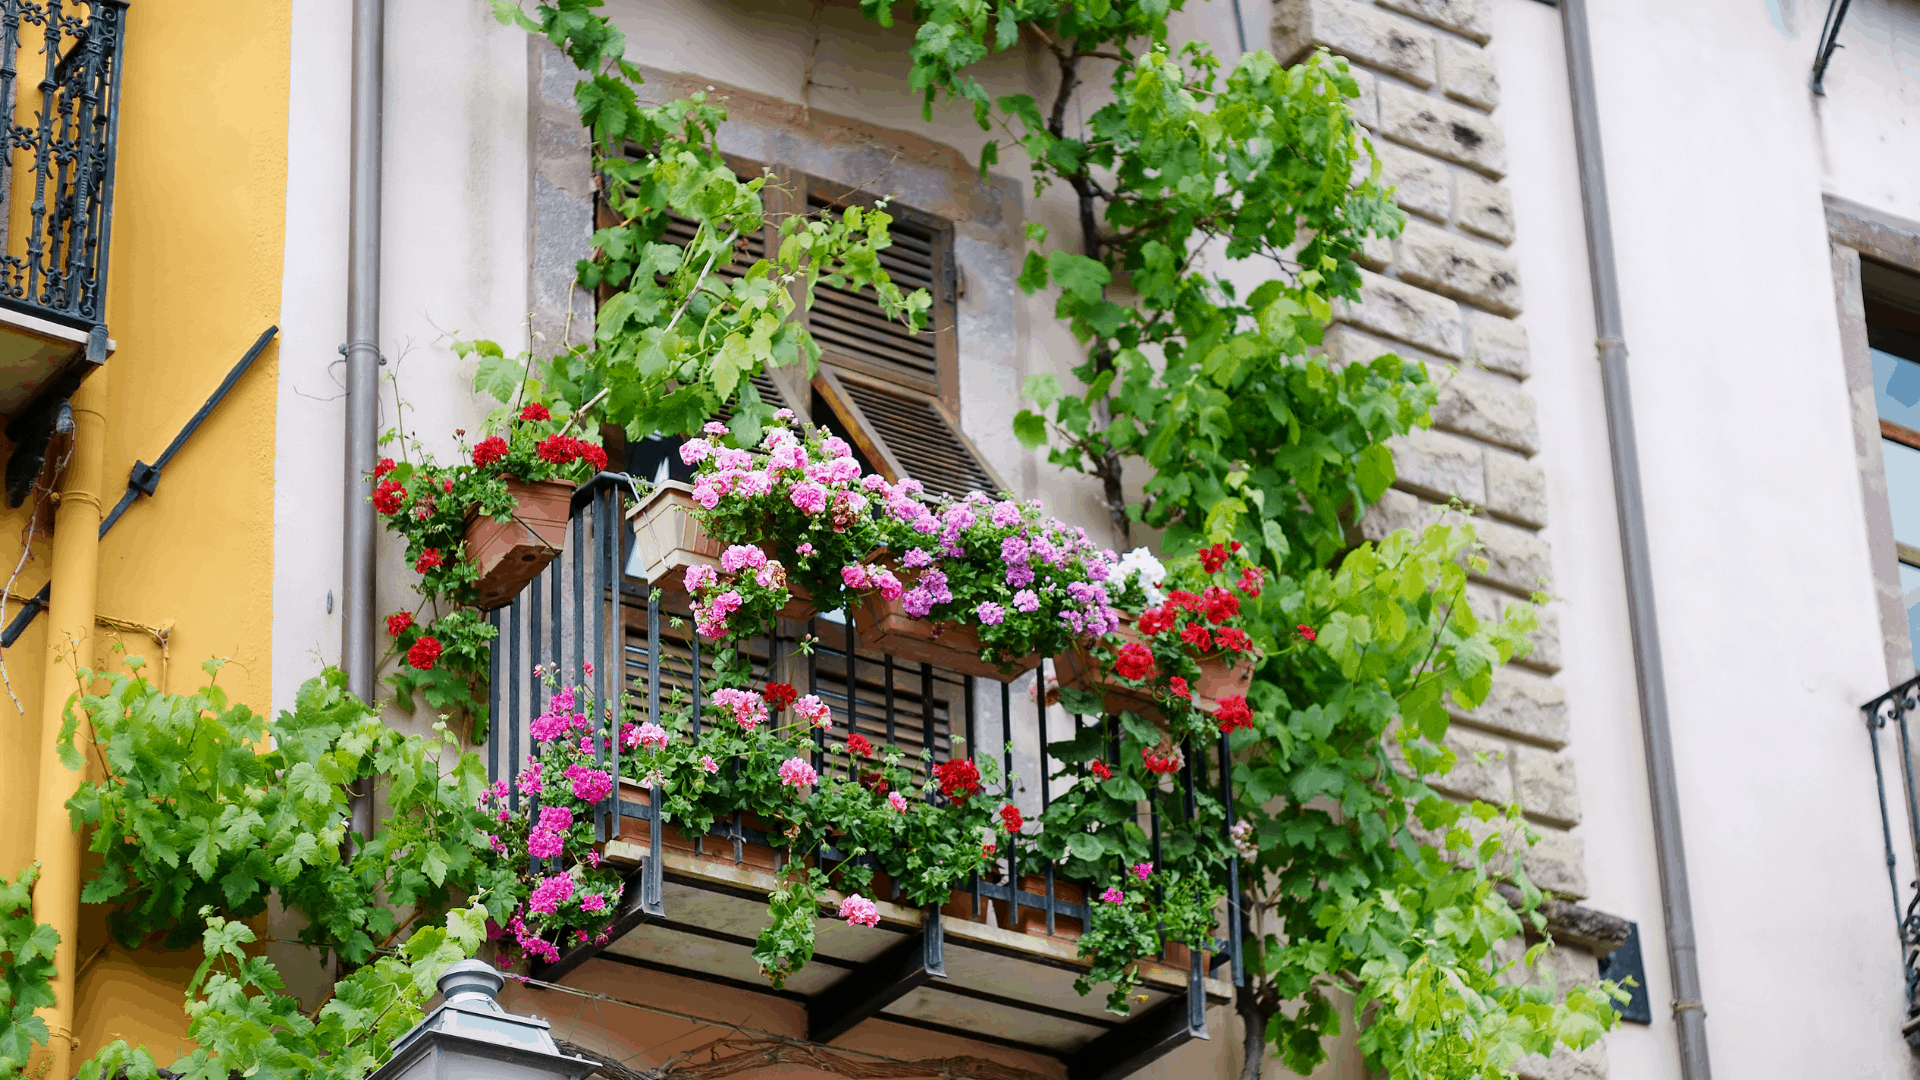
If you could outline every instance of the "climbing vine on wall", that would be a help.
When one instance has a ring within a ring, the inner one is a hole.
[[[1526,648],[1527,611],[1484,621],[1464,601],[1473,530],[1450,522],[1356,544],[1356,521],[1394,478],[1386,440],[1427,423],[1434,390],[1423,367],[1390,356],[1342,367],[1313,352],[1334,304],[1357,295],[1356,252],[1368,236],[1393,236],[1401,222],[1343,102],[1357,91],[1342,62],[1323,57],[1289,68],[1256,51],[1226,66],[1197,44],[1170,41],[1171,0],[939,0],[909,5],[862,0],[870,18],[915,22],[907,93],[964,101],[977,121],[1000,132],[981,167],[1017,146],[1038,190],[1070,190],[1080,228],[1067,242],[1031,227],[1021,286],[1048,294],[1085,351],[1070,379],[1033,379],[1015,434],[1099,483],[1117,534],[1159,528],[1166,554],[1235,541],[1269,573],[1245,620],[1265,660],[1233,739],[1244,906],[1252,922],[1249,981],[1236,1004],[1247,1025],[1246,1074],[1256,1075],[1269,1048],[1297,1072],[1319,1063],[1349,995],[1369,1061],[1395,1078],[1507,1076],[1519,1055],[1588,1044],[1615,1021],[1608,988],[1523,985],[1537,955],[1505,962],[1496,946],[1542,924],[1514,853],[1528,835],[1515,810],[1443,800],[1424,781],[1456,764],[1443,742],[1451,713],[1483,701],[1495,668]],[[476,764],[453,756],[450,737],[399,737],[331,676],[307,684],[291,712],[269,723],[213,691],[165,696],[134,671],[94,681],[69,709],[88,718],[105,772],[69,805],[103,861],[86,899],[115,905],[114,928],[125,941],[201,942],[208,958],[187,997],[197,1052],[174,1068],[192,1076],[363,1076],[418,1013],[439,966],[480,946],[486,915],[505,916],[520,889],[488,851]],[[764,221],[763,178],[737,178],[714,145],[724,112],[704,95],[646,107],[620,33],[591,0],[493,1],[497,14],[555,42],[583,73],[575,95],[617,223],[597,233],[581,282],[604,291],[593,342],[562,360],[583,399],[606,392],[606,411],[632,435],[690,431],[727,403],[740,444],[755,445],[771,411],[746,380],[770,365],[812,363],[818,350],[790,315],[816,283],[873,289],[890,315],[919,326],[929,303],[888,283],[876,256],[886,245],[887,213],[783,219],[772,257],[723,282],[711,268]],[[23,913],[29,871],[0,889],[0,1064],[42,1037],[29,1014],[45,993],[53,942]],[[244,922],[272,894],[312,920],[305,939],[358,965],[318,1013],[302,1012],[250,944]],[[967,67],[1016,47],[1051,57],[1058,76],[1049,98],[987,96]],[[396,814],[360,848],[342,853],[349,788],[381,783]],[[83,1075],[159,1076],[146,1052],[115,1043]],[[670,213],[695,224],[689,244],[663,242]],[[1252,289],[1222,261],[1272,268]],[[1099,106],[1070,131],[1066,118],[1084,90]],[[1520,885],[1518,912],[1494,886]]]

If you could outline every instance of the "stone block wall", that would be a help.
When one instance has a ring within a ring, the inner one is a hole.
[[[1363,88],[1353,108],[1409,221],[1400,238],[1368,245],[1360,301],[1339,306],[1325,346],[1339,360],[1366,360],[1386,352],[1424,361],[1441,386],[1433,427],[1395,441],[1396,485],[1361,524],[1367,539],[1442,518],[1453,499],[1471,507],[1483,550],[1473,569],[1473,603],[1488,616],[1551,586],[1550,548],[1539,533],[1549,520],[1543,472],[1533,460],[1543,447],[1534,400],[1525,387],[1532,368],[1525,327],[1516,321],[1526,303],[1517,261],[1506,250],[1519,228],[1505,187],[1506,145],[1497,117],[1501,89],[1487,46],[1491,22],[1483,0],[1275,0],[1272,47],[1288,63],[1321,46],[1349,60]],[[1533,652],[1498,672],[1492,692],[1481,708],[1458,714],[1449,740],[1462,764],[1436,786],[1457,797],[1519,803],[1543,838],[1521,858],[1536,885],[1574,902],[1589,892],[1578,827],[1581,805],[1569,740],[1566,696],[1553,677],[1561,665],[1557,616],[1542,610]],[[1598,1048],[1521,1063],[1524,1078],[1605,1077],[1605,1052]],[[1579,948],[1561,947],[1548,966],[1563,982],[1594,979],[1595,958]]]

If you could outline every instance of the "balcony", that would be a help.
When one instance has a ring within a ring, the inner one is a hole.
[[[1874,762],[1888,878],[1903,962],[1908,1016],[1901,1029],[1910,1047],[1920,1051],[1920,882],[1912,883],[1905,897],[1899,883],[1899,862],[1902,854],[1910,859],[1909,872],[1920,873],[1920,777],[1916,777],[1915,750],[1911,722],[1920,712],[1920,677],[1913,678],[1861,706]],[[1911,847],[1905,854],[1897,850],[1888,803],[1888,774],[1882,763],[1881,735],[1887,735],[1898,764],[1898,798],[1902,800]]]
[[[1241,971],[1238,910],[1221,904],[1209,951],[1168,943],[1159,958],[1145,961],[1129,1017],[1106,1013],[1102,991],[1080,996],[1072,984],[1088,967],[1076,947],[1091,892],[1012,842],[994,870],[973,877],[941,906],[914,907],[882,891],[877,929],[846,926],[821,906],[816,957],[775,992],[751,955],[786,856],[782,838],[737,815],[703,836],[685,836],[656,809],[650,792],[628,780],[601,807],[595,824],[607,858],[626,869],[625,908],[601,945],[581,944],[534,974],[554,983],[596,958],[632,968],[637,995],[653,971],[803,1002],[809,1041],[826,1045],[872,1018],[1059,1058],[1073,1080],[1106,1080],[1126,1076],[1186,1041],[1207,1038],[1206,1009],[1230,1002]],[[712,667],[686,617],[685,602],[621,572],[629,543],[619,505],[630,489],[626,478],[603,474],[576,492],[566,549],[514,602],[494,613],[493,722],[485,754],[492,779],[507,776],[533,745],[528,721],[540,711],[544,690],[531,668],[542,663],[572,672],[591,662],[594,701],[616,693],[643,718],[657,721],[674,692],[697,704]],[[1034,818],[1076,777],[1055,760],[1042,770],[1042,748],[1111,719],[1071,716],[1032,693],[1033,677],[998,682],[866,650],[836,612],[782,621],[747,647],[757,681],[773,668],[833,707],[834,730],[817,734],[815,767],[823,770],[850,727],[878,746],[896,746],[916,769],[951,758],[957,741],[978,756],[1001,752],[1003,768],[1026,779],[1017,801]],[[1187,766],[1139,803],[1135,820],[1159,853],[1163,828],[1192,814],[1197,791],[1223,796],[1225,747],[1186,747]],[[606,754],[618,776],[618,746]]]
[[[115,0],[0,0],[0,115],[9,124],[8,153],[0,199],[0,418],[7,420],[7,437],[37,459],[55,425],[55,414],[82,379],[111,353],[104,312],[126,2]],[[9,475],[9,497],[16,506],[26,490]]]

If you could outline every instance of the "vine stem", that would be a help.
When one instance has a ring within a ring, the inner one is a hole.
[[[558,435],[566,435],[576,423],[610,393],[611,387],[606,387],[572,414],[560,430]]]
[[[671,330],[688,308],[703,282],[712,269],[719,250],[729,249],[738,235],[738,228],[730,232],[718,249],[711,253],[705,266],[680,306],[662,331],[663,335]]]

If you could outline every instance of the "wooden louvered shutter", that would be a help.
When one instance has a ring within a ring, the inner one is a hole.
[[[817,286],[808,326],[825,355],[836,364],[938,395],[942,391],[936,337],[938,324],[932,324],[929,331],[914,334],[901,322],[887,318],[870,289],[855,293],[823,285]],[[945,250],[935,229],[898,217],[889,228],[893,244],[881,252],[880,261],[887,273],[904,292],[922,288],[934,291],[937,285],[936,256]],[[809,199],[809,211],[816,213],[836,209],[817,194]]]
[[[889,206],[891,245],[879,254],[883,268],[903,290],[927,289],[934,298],[926,329],[914,335],[904,324],[887,318],[871,289],[855,292],[818,286],[807,324],[822,352],[822,372],[814,382],[818,400],[827,407],[872,464],[898,479],[910,477],[923,483],[930,494],[962,494],[977,489],[995,493],[1004,488],[961,432],[953,408],[957,403],[957,345],[954,317],[957,276],[952,257],[952,232],[947,224],[896,204]],[[859,193],[815,186],[808,194],[810,213],[834,212],[853,202],[867,202]]]

